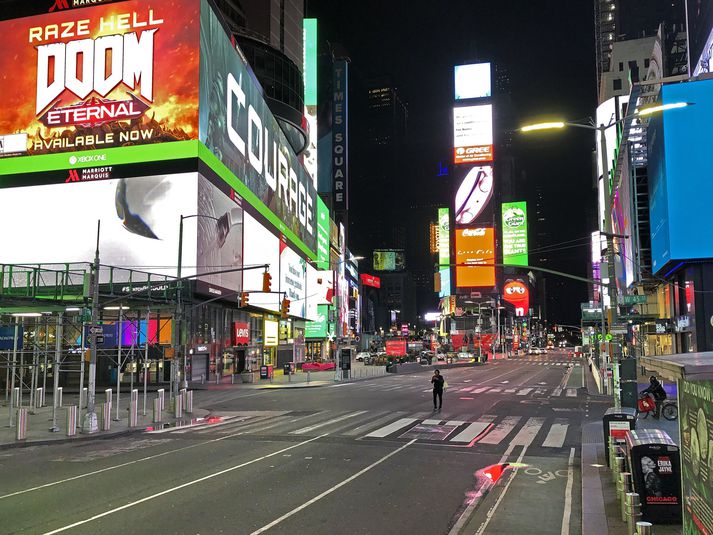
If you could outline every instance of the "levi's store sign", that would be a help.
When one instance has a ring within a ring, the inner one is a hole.
[[[456,284],[457,288],[480,287],[491,287],[495,285],[495,235],[493,227],[480,227],[476,228],[455,229],[456,266]]]
[[[376,288],[380,288],[380,277],[375,276],[367,274],[361,274],[360,279],[363,285],[372,287]]]
[[[250,334],[249,323],[245,322],[233,322],[234,345],[241,345],[250,343]]]

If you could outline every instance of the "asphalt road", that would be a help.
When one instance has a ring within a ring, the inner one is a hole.
[[[580,424],[593,408],[581,386],[581,364],[556,351],[544,356],[498,361],[483,366],[443,370],[448,384],[441,412],[432,412],[429,372],[314,388],[222,391],[211,406],[209,392],[198,402],[211,409],[215,419],[182,428],[168,428],[105,440],[89,440],[73,445],[36,446],[0,452],[0,533],[63,533],[310,534],[359,533],[370,534],[581,533]]]

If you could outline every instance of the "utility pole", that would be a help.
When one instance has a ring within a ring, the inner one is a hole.
[[[94,263],[92,270],[91,284],[92,290],[91,324],[90,333],[90,355],[88,377],[88,389],[87,408],[82,427],[82,432],[90,434],[98,431],[98,423],[95,408],[96,372],[97,350],[97,336],[95,330],[98,318],[99,286],[99,280],[100,264],[99,251],[100,221],[98,221],[97,228],[97,239]]]

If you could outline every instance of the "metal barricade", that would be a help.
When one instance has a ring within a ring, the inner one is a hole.
[[[78,407],[75,405],[71,405],[66,407],[66,436],[75,436],[77,431],[77,411]]]
[[[131,394],[129,408],[129,427],[136,427],[138,424],[138,389],[132,389]]]
[[[16,432],[16,440],[26,440],[27,430],[28,409],[24,408],[17,409]]]
[[[193,391],[187,391],[185,394],[184,405],[184,409],[186,413],[191,414],[193,413]]]
[[[161,399],[158,397],[153,400],[153,423],[160,423],[162,422]]]
[[[112,405],[111,401],[101,403],[101,416],[102,414],[101,429],[103,431],[109,431],[111,426],[111,411]],[[111,390],[108,391],[111,392]]]

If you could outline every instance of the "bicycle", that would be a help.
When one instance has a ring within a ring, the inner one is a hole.
[[[656,406],[655,401],[650,394],[646,394],[640,397],[637,406],[637,418],[641,418],[643,419],[647,418],[649,414],[655,412]],[[672,421],[678,419],[678,409],[676,401],[663,400],[661,408],[661,415],[667,420]]]

